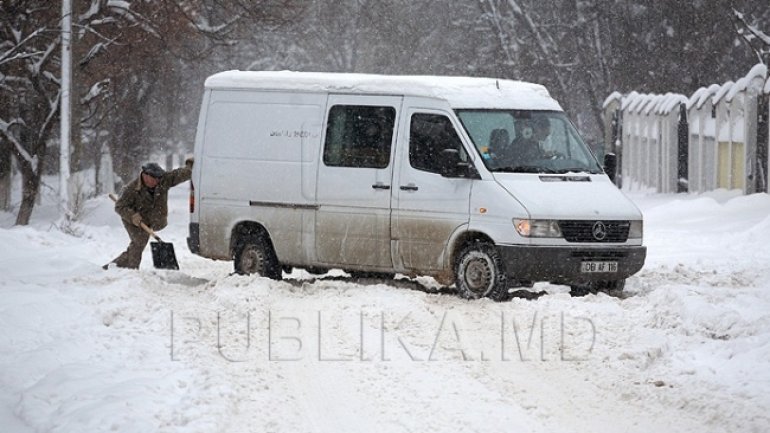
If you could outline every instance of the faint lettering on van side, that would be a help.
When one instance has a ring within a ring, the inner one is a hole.
[[[272,137],[295,138],[316,138],[320,136],[320,133],[304,130],[273,130],[268,134]]]

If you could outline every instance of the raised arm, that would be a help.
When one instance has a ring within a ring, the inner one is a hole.
[[[185,166],[169,171],[164,177],[164,181],[168,182],[169,187],[172,187],[184,182],[190,180],[192,171],[192,166],[194,161],[193,158],[188,158],[185,162]]]

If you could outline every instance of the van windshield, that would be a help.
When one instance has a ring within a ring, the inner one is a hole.
[[[456,111],[459,118],[488,169],[493,172],[542,173],[567,173],[572,172],[598,174],[604,172],[595,157],[583,141],[572,124],[562,112],[523,110],[488,110],[462,109]]]

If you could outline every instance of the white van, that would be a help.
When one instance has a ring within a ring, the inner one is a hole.
[[[386,76],[355,74],[229,71],[210,76],[206,81],[195,144],[189,246],[192,252],[211,259],[234,260],[235,271],[280,279],[283,271],[297,266],[315,272],[335,267],[354,273],[428,275],[447,285],[454,283],[460,295],[470,298],[508,299],[510,288],[545,281],[572,286],[573,292],[622,289],[625,279],[641,269],[647,252],[642,243],[642,213],[615,186],[561,109],[543,86],[500,79],[421,76]]]

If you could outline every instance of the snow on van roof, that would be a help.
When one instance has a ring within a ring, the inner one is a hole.
[[[447,100],[452,108],[480,108],[525,109],[563,111],[558,102],[552,98],[544,86],[537,84],[502,79],[446,76],[398,76],[367,74],[298,72],[289,71],[225,71],[208,77],[204,87],[211,89],[246,89],[321,92],[355,93],[420,96]]]

